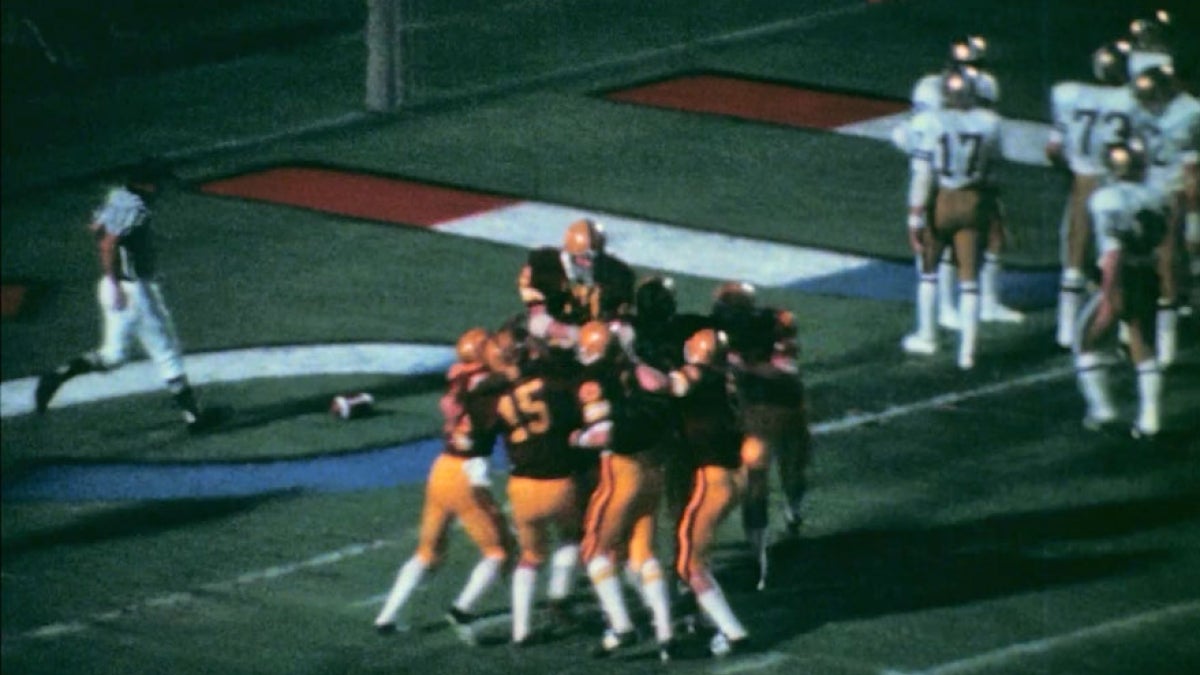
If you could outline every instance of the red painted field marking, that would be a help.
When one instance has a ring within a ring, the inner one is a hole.
[[[201,188],[205,192],[302,207],[332,213],[386,222],[427,227],[466,216],[507,206],[518,200],[399,179],[336,170],[307,167],[278,167],[263,171],[205,183]]]
[[[0,286],[0,317],[7,319],[15,318],[20,313],[28,294],[28,289],[25,285],[8,284],[4,284]]]
[[[727,115],[749,120],[805,127],[828,129],[903,112],[910,107],[906,102],[811,90],[788,85],[761,82],[714,75],[696,75],[676,78],[607,94],[608,99],[685,111]]]

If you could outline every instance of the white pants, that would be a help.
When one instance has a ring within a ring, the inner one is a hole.
[[[98,299],[103,315],[103,341],[95,353],[104,368],[113,368],[130,360],[134,337],[145,352],[155,363],[163,379],[168,382],[184,375],[182,351],[171,316],[166,306],[158,283],[150,281],[119,281],[126,296],[126,306],[120,310],[115,308],[115,293],[112,283],[106,278],[101,278],[98,284]]]

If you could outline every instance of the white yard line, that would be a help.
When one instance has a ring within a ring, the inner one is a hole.
[[[1003,666],[1025,656],[1044,654],[1059,648],[1073,646],[1093,640],[1110,637],[1115,634],[1135,631],[1147,626],[1167,621],[1187,618],[1200,620],[1200,601],[1190,601],[1108,621],[1069,632],[1041,639],[1015,644],[918,671],[883,670],[879,675],[960,675]]]
[[[173,607],[189,603],[197,599],[199,593],[227,593],[239,587],[277,579],[302,571],[335,564],[387,546],[394,542],[376,540],[371,542],[354,544],[304,560],[245,573],[231,579],[205,584],[192,591],[169,592],[108,611],[98,612],[73,621],[53,623],[6,637],[6,641],[28,639],[52,639],[81,632],[95,625],[111,622],[146,609]]]

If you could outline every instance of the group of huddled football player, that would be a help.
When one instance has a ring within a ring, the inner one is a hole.
[[[461,335],[442,399],[444,450],[430,469],[417,549],[401,568],[374,625],[383,632],[394,631],[399,613],[428,570],[440,562],[450,521],[457,519],[483,554],[445,617],[463,641],[476,643],[474,606],[495,581],[511,567],[511,644],[520,648],[546,639],[552,631],[534,625],[539,572],[549,563],[544,623],[553,630],[578,624],[572,601],[577,568],[585,570],[607,627],[592,653],[600,658],[634,648],[640,638],[624,596],[623,575],[648,610],[659,657],[669,661],[693,644],[715,657],[747,650],[748,633],[731,608],[709,566],[708,554],[720,523],[740,505],[746,536],[758,566],[758,589],[767,587],[768,469],[776,463],[785,494],[787,531],[798,531],[811,443],[797,358],[796,323],[790,311],[760,305],[750,285],[727,281],[715,289],[711,311],[703,314],[679,312],[671,279],[655,275],[638,281],[630,266],[606,250],[603,227],[588,218],[569,224],[562,246],[533,249],[517,280],[524,310],[493,331],[476,327]],[[498,437],[508,458],[507,517],[492,490],[490,457]],[[709,644],[677,638],[674,615],[705,618],[713,630]],[[674,524],[674,583],[658,557],[655,536],[663,519]]]
[[[1131,431],[1134,438],[1153,439],[1160,433],[1163,371],[1177,360],[1179,315],[1191,313],[1190,290],[1200,282],[1200,194],[1197,164],[1200,141],[1200,104],[1175,74],[1172,53],[1174,37],[1170,14],[1161,10],[1152,17],[1134,20],[1126,37],[1101,46],[1092,55],[1093,82],[1060,82],[1050,92],[1053,126],[1045,151],[1053,165],[1071,173],[1071,186],[1062,223],[1062,269],[1056,341],[1074,353],[1079,386],[1087,405],[1084,426],[1096,430],[1120,427],[1108,383],[1108,370],[1125,351],[1136,369],[1139,410]],[[907,225],[919,272],[916,330],[901,342],[908,353],[930,355],[939,351],[937,325],[959,332],[958,366],[964,370],[974,367],[980,321],[1022,322],[1023,315],[1000,304],[998,288],[999,265],[1005,239],[1004,211],[992,170],[1002,158],[1002,117],[994,111],[1000,95],[996,80],[985,68],[987,41],[978,35],[952,41],[947,68],[919,80],[912,95],[914,114],[892,137],[912,157]]]

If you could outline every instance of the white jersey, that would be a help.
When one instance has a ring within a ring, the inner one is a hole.
[[[1049,143],[1061,145],[1071,171],[1078,175],[1096,176],[1105,174],[1104,153],[1108,144],[1127,138],[1133,129],[1133,118],[1136,102],[1129,87],[1073,82],[1062,82],[1052,87],[1051,100],[1053,127],[1049,137]]]
[[[1173,67],[1173,58],[1168,52],[1135,48],[1128,53],[1128,75],[1131,80],[1149,68],[1162,66]]]
[[[118,237],[124,236],[144,222],[148,214],[148,210],[144,202],[140,197],[124,187],[112,188],[107,194],[105,200],[93,215],[93,222],[102,225],[107,233]]]
[[[1128,241],[1140,235],[1141,229],[1135,215],[1144,210],[1163,211],[1164,205],[1161,196],[1154,190],[1145,184],[1125,181],[1115,181],[1097,190],[1090,198],[1088,203],[1094,225],[1094,238],[1097,243],[1098,258],[1102,258],[1108,253],[1122,248],[1122,241]]]
[[[992,166],[1001,156],[1001,117],[993,111],[985,108],[974,108],[969,110],[947,109],[930,111],[916,115],[910,124],[912,163],[928,162],[932,167],[937,187],[945,189],[958,189],[981,186],[987,184]]]
[[[1160,115],[1153,115],[1143,109],[1139,108],[1135,126],[1137,133],[1146,141],[1148,165],[1146,181],[1148,185],[1166,195],[1183,189],[1184,166],[1197,164],[1200,149],[1200,101],[1186,93],[1180,93],[1171,101]]]

